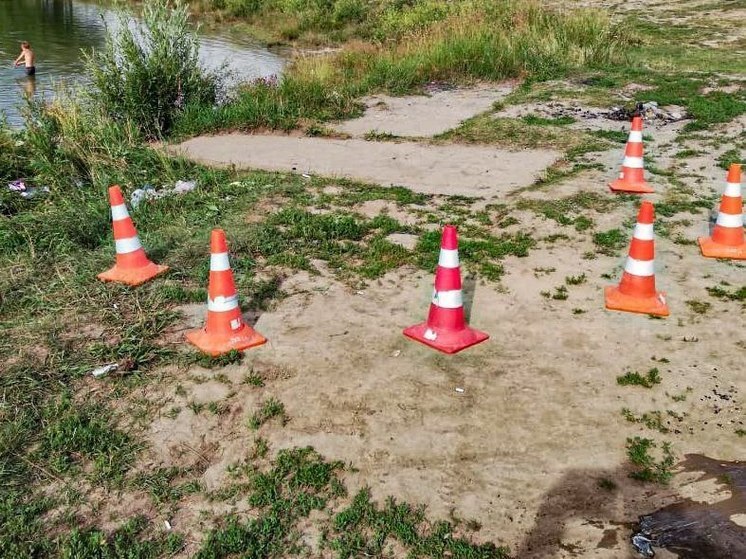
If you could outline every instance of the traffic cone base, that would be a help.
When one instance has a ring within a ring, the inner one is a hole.
[[[721,198],[717,220],[709,237],[702,237],[697,239],[704,257],[746,260],[746,237],[744,233],[744,225],[743,204],[741,182],[741,164],[731,164],[728,170],[725,189]]]
[[[122,283],[132,286],[138,286],[159,275],[167,271],[170,267],[163,265],[159,265],[151,262],[144,266],[139,268],[123,268],[117,265],[114,266],[108,270],[97,275],[97,277],[103,281],[108,281]]]
[[[639,210],[638,215],[622,277],[618,286],[609,287],[605,288],[605,305],[607,309],[645,314],[657,316],[669,316],[669,310],[666,303],[665,294],[656,290],[654,263],[654,205],[648,201],[643,201]]]
[[[108,270],[97,275],[100,280],[122,283],[132,286],[137,286],[168,270],[168,266],[156,264],[149,260],[139,240],[136,229],[127,209],[122,193],[118,185],[114,185],[109,188],[109,193],[116,258],[115,265]]]
[[[454,354],[488,339],[489,334],[468,327],[457,332],[431,328],[425,322],[408,328],[403,331],[404,335],[414,340],[447,354]]]
[[[433,293],[428,316],[426,321],[407,328],[402,332],[405,336],[446,354],[453,354],[486,340],[490,336],[486,333],[467,327],[463,304],[457,232],[454,226],[446,225],[443,230],[439,257],[435,277]]]
[[[654,189],[646,181],[638,182],[628,182],[623,178],[621,178],[609,184],[609,188],[614,192],[637,193],[653,193]]]
[[[211,234],[210,250],[211,254],[208,290],[207,313],[204,327],[186,333],[187,340],[205,353],[215,357],[235,350],[240,351],[266,343],[266,339],[243,321],[232,271],[230,265],[228,250],[224,230],[214,229]]]
[[[669,316],[669,310],[665,298],[665,293],[661,292],[656,292],[654,296],[648,297],[633,296],[625,294],[620,291],[619,287],[614,286],[605,288],[605,304],[607,309],[645,314],[657,316]]]
[[[697,239],[703,256],[713,258],[746,260],[746,243],[734,246],[717,243],[713,241],[712,237],[701,237]]]
[[[215,357],[229,352],[235,349],[239,351],[265,344],[268,340],[248,326],[244,324],[241,329],[233,333],[226,335],[208,333],[205,328],[188,332],[186,335],[188,341],[205,353]]]
[[[618,179],[609,184],[610,189],[615,192],[640,193],[650,193],[654,192],[653,188],[647,183],[644,177],[643,138],[642,128],[643,124],[641,116],[635,116],[632,121],[630,133],[625,148],[625,153],[621,168],[621,171]]]

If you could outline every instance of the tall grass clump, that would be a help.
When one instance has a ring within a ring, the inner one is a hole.
[[[456,3],[431,0],[390,3],[375,24],[382,33],[379,42],[351,42],[338,54],[322,57],[297,58],[279,81],[254,83],[245,88],[234,103],[221,108],[191,107],[175,127],[177,135],[224,128],[293,128],[305,119],[320,120],[350,116],[357,110],[355,99],[361,95],[379,91],[401,94],[415,92],[428,82],[435,80],[460,83],[521,77],[530,80],[542,80],[561,76],[578,69],[600,67],[622,60],[626,38],[602,11],[579,9],[565,12],[547,8],[532,0],[466,0]]]
[[[143,134],[149,138],[161,136],[168,133],[176,116],[188,104],[208,105],[215,102],[219,88],[218,74],[205,71],[199,63],[199,39],[189,20],[189,8],[180,0],[171,3],[167,0],[148,0],[143,4],[142,23],[133,18],[129,12],[121,12],[116,26],[107,30],[105,47],[86,56],[86,66],[94,87],[93,96],[108,116],[119,122],[128,120],[137,124]]]

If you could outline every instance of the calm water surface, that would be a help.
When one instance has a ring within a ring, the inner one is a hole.
[[[19,107],[25,94],[48,97],[53,94],[55,84],[60,82],[73,83],[83,80],[83,64],[81,58],[81,49],[100,48],[104,43],[105,24],[114,24],[116,19],[113,11],[97,4],[75,0],[0,0],[0,111],[4,111],[11,125],[20,125]],[[201,58],[206,67],[218,67],[227,60],[229,70],[236,78],[245,80],[279,74],[282,70],[285,59],[280,52],[272,52],[247,38],[226,32],[221,34],[207,33],[201,37]],[[13,62],[20,53],[20,41],[29,41],[36,55],[36,78],[27,78],[22,67],[14,69]]]

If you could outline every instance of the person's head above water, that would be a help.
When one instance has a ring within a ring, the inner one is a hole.
[[[30,49],[30,43],[26,41],[22,41],[24,42],[21,42],[21,48],[24,49]]]

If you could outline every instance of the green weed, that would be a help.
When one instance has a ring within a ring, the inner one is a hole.
[[[242,384],[248,384],[252,386],[259,387],[264,387],[264,381],[261,376],[257,374],[252,370],[251,372],[246,374],[242,380]]]
[[[693,300],[687,300],[686,303],[695,313],[700,314],[706,314],[711,307],[711,303],[705,301]]]
[[[718,158],[718,166],[726,171],[733,163],[740,164],[746,164],[746,159],[743,158],[740,151],[737,149],[731,149],[721,154]]]
[[[481,545],[472,543],[465,539],[454,535],[454,526],[447,522],[439,522],[425,528],[424,508],[414,508],[406,504],[397,502],[390,497],[382,508],[371,501],[371,495],[369,489],[362,489],[354,498],[351,504],[334,517],[332,530],[328,537],[331,541],[331,547],[341,559],[366,556],[375,557],[384,556],[387,543],[395,541],[418,556],[434,558],[457,557],[487,559],[508,559],[508,550],[490,543]]]
[[[713,297],[723,300],[746,302],[746,284],[738,289],[730,290],[720,286],[709,287],[705,289]]]
[[[685,159],[699,156],[705,154],[705,152],[699,150],[691,149],[682,149],[673,156],[678,159]]]
[[[183,481],[182,483],[176,483],[176,480],[188,474],[189,472],[177,467],[161,467],[150,473],[140,473],[131,482],[134,487],[148,492],[156,505],[167,503],[175,503],[185,496],[191,494],[199,492],[202,488],[198,480]]]
[[[563,285],[555,288],[554,292],[551,297],[551,298],[555,300],[567,300],[569,296],[567,288]]]
[[[92,557],[103,559],[118,559],[122,557],[135,557],[145,559],[156,559],[164,556],[177,554],[184,548],[184,539],[180,534],[174,533],[166,535],[150,536],[146,534],[146,530],[150,525],[145,517],[139,516],[127,521],[123,526],[112,533],[107,533],[97,530],[74,530],[57,544],[59,556],[66,558],[75,558]]]
[[[663,424],[663,417],[661,411],[653,411],[644,413],[638,417],[628,409],[623,407],[622,414],[626,420],[633,423],[638,423],[643,425],[649,429],[656,430],[662,433],[668,433],[669,429]]]
[[[460,238],[459,245],[459,257],[468,269],[474,269],[486,278],[496,282],[504,271],[498,261],[503,258],[510,255],[521,257],[527,256],[530,248],[535,245],[535,241],[530,237],[522,233],[512,235],[505,234],[499,237],[488,235],[483,235],[479,238],[470,238],[465,235]],[[439,231],[431,231],[422,235],[415,249],[418,264],[424,269],[434,270],[437,262],[441,235]]]
[[[628,372],[621,376],[617,376],[617,384],[624,386],[628,386],[633,385],[642,386],[646,388],[652,388],[654,385],[662,383],[658,368],[652,368],[645,373],[645,375],[641,375],[637,372]]]
[[[521,118],[525,123],[530,125],[553,126],[560,126],[572,124],[577,121],[573,118],[568,116],[563,116],[555,118],[545,118],[530,114],[531,115],[526,115]]]
[[[675,462],[675,457],[671,449],[670,443],[664,442],[661,448],[661,457],[657,462],[654,457],[650,455],[650,451],[658,447],[653,440],[645,438],[635,437],[627,439],[627,453],[631,463],[637,468],[629,476],[635,479],[646,482],[655,482],[665,484],[669,482],[673,475],[671,469]]]
[[[400,139],[400,137],[393,134],[387,132],[369,131],[364,136],[365,141],[390,141]]]
[[[627,244],[628,240],[628,236],[621,229],[612,229],[607,231],[595,233],[593,236],[593,241],[597,248],[597,251],[608,256],[613,256]]]
[[[288,419],[285,412],[284,404],[275,398],[269,398],[263,402],[259,410],[253,414],[249,421],[249,425],[251,429],[256,430],[265,423],[271,419],[279,417],[283,426],[287,421]]]
[[[287,557],[288,553],[301,553],[303,548],[298,541],[297,523],[315,510],[323,510],[329,499],[344,495],[345,491],[336,474],[343,466],[338,462],[326,462],[310,448],[289,450],[281,450],[269,469],[251,474],[250,481],[251,491],[248,502],[259,511],[258,517],[244,521],[234,516],[226,517],[218,527],[209,533],[195,557],[199,559],[222,559],[239,555],[251,559],[266,559]]]
[[[618,201],[612,198],[606,197],[593,193],[582,192],[577,194],[563,198],[552,200],[543,200],[527,199],[519,200],[517,205],[518,209],[527,209],[554,221],[562,225],[573,226],[579,231],[585,230],[592,226],[592,221],[585,215],[588,209],[603,213],[611,209]]]
[[[585,273],[583,273],[577,276],[569,276],[565,277],[565,283],[568,285],[579,285],[583,284],[587,281],[587,277]]]
[[[81,464],[81,459],[90,461],[92,465],[97,479],[108,483],[121,483],[125,473],[134,460],[138,447],[128,435],[112,427],[109,421],[109,415],[102,406],[73,404],[71,393],[63,393],[57,400],[49,405],[43,412],[44,429],[38,455],[48,462],[55,472],[62,474],[70,471]]]

